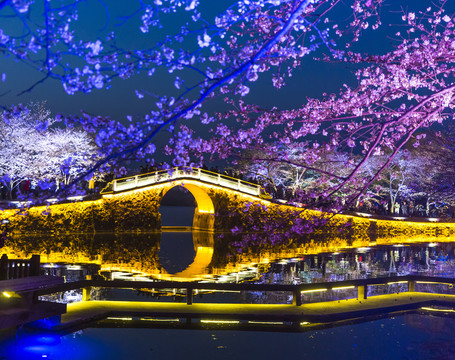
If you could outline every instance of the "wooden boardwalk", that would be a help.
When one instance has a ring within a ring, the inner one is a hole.
[[[66,331],[81,327],[86,327],[88,323],[97,321],[111,317],[146,318],[150,325],[150,318],[157,318],[157,323],[163,318],[193,319],[208,320],[214,324],[218,320],[222,323],[226,320],[230,323],[245,321],[270,322],[288,322],[309,325],[314,324],[318,326],[331,323],[393,313],[403,311],[416,310],[420,308],[437,305],[444,306],[455,306],[455,295],[444,295],[416,292],[403,293],[373,296],[366,299],[351,299],[335,301],[304,304],[300,306],[279,304],[275,305],[265,304],[234,304],[194,303],[190,305],[183,303],[155,302],[120,301],[83,301],[67,305],[67,313],[62,316],[61,323],[52,328],[56,331]]]
[[[40,276],[31,276],[22,278],[0,281],[0,329],[19,326],[31,322],[51,317],[58,316],[66,312],[66,304],[56,303],[37,300],[36,291],[63,284],[64,279],[60,277],[42,275]]]

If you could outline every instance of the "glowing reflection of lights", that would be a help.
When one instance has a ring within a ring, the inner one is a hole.
[[[79,265],[66,265],[66,268],[69,270],[82,270],[82,267]]]
[[[428,307],[421,307],[420,309],[422,310],[436,312],[453,313],[455,313],[455,310],[453,309],[439,309]]]
[[[206,323],[223,324],[237,324],[241,323],[239,321],[223,320],[211,320],[201,319],[200,322],[202,323]]]
[[[47,334],[46,335],[40,334],[30,334],[23,332],[19,331],[17,335],[18,346],[17,350],[22,354],[21,358],[29,358],[33,357],[38,356],[42,358],[47,358],[54,351],[57,346],[61,344],[60,336]]]

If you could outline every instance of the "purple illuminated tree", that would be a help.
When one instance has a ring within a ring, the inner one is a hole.
[[[93,167],[93,171],[107,163],[130,158],[135,159],[155,154],[154,138],[165,129],[170,132],[171,137],[167,151],[174,155],[173,165],[192,165],[187,151],[201,143],[191,138],[191,120],[208,124],[214,120],[203,107],[206,102],[219,95],[241,97],[250,92],[250,85],[265,73],[270,73],[272,86],[279,88],[285,85],[285,81],[301,64],[301,59],[323,45],[332,56],[339,57],[342,52],[335,47],[334,39],[349,33],[349,37],[340,39],[341,43],[356,41],[364,28],[378,26],[377,7],[381,0],[351,0],[346,4],[339,0],[251,0],[233,1],[227,8],[213,2],[193,0],[142,0],[129,2],[123,9],[120,2],[88,1],[88,12],[85,1],[58,1],[0,0],[0,52],[6,56],[35,69],[40,76],[25,87],[21,93],[27,93],[37,89],[43,82],[58,80],[67,94],[86,93],[108,89],[119,79],[128,79],[139,75],[168,81],[174,88],[160,93],[144,86],[135,90],[138,97],[150,102],[150,111],[139,119],[128,117],[129,122],[125,123],[87,114],[78,117],[61,116],[66,125],[80,123],[86,131],[96,133],[96,143],[103,151],[103,159]],[[7,88],[9,76],[5,71],[1,79]],[[177,121],[183,122],[187,128],[175,129]],[[93,23],[93,19],[105,19],[100,23]],[[10,112],[20,113],[20,107]],[[125,36],[133,28],[135,33]],[[218,11],[216,16],[210,13]]]
[[[383,55],[363,55],[350,52],[343,54],[342,61],[358,66],[356,87],[345,85],[338,94],[325,95],[323,100],[309,98],[300,108],[289,110],[263,109],[258,106],[245,104],[240,101],[234,110],[220,115],[221,120],[215,128],[215,136],[204,145],[218,151],[221,158],[228,158],[242,151],[269,143],[275,144],[275,148],[293,142],[311,139],[311,143],[304,155],[306,162],[301,164],[302,168],[311,168],[316,160],[333,151],[351,152],[353,156],[346,160],[344,168],[349,170],[347,175],[334,172],[328,175],[337,181],[321,194],[323,200],[345,195],[348,204],[354,203],[357,197],[366,192],[383,170],[391,166],[393,159],[408,142],[417,147],[424,136],[421,130],[448,119],[452,119],[455,102],[455,91],[453,59],[455,55],[455,24],[451,16],[445,13],[446,1],[441,1],[441,5],[435,8],[429,7],[418,13],[403,13],[404,25],[401,32],[395,33],[397,44],[394,50]],[[371,157],[385,155],[371,174],[366,176],[365,167]],[[227,125],[228,121],[235,121],[234,128]]]
[[[59,118],[66,126],[81,125],[85,132],[93,133],[102,158],[87,173],[75,177],[76,182],[108,163],[152,156],[156,153],[156,137],[167,129],[170,139],[165,152],[173,157],[173,166],[198,165],[211,153],[227,159],[245,150],[263,147],[273,156],[280,147],[305,140],[310,144],[302,154],[298,168],[320,172],[326,185],[319,196],[323,203],[338,196],[348,205],[366,191],[409,140],[418,145],[421,135],[416,130],[451,117],[453,99],[454,21],[444,11],[447,1],[440,1],[438,7],[425,9],[418,13],[403,13],[404,30],[396,34],[397,47],[384,55],[363,55],[345,51],[344,45],[350,46],[369,28],[377,29],[380,24],[378,10],[382,0],[251,0],[233,1],[230,7],[196,0],[143,0],[128,3],[128,8],[121,8],[117,2],[88,1],[89,11],[83,7],[87,1],[58,1],[0,0],[0,53],[34,69],[41,75],[22,90],[26,93],[36,90],[44,81],[58,80],[67,94],[100,92],[116,85],[117,79],[129,79],[138,76],[156,78],[163,90],[142,86],[135,89],[136,96],[150,103],[150,111],[139,118],[131,116],[124,122],[85,113],[78,117],[63,115]],[[300,108],[289,110],[274,108],[264,109],[238,99],[248,94],[260,76],[266,75],[274,88],[281,88],[302,64],[302,59],[323,47],[330,61],[342,61],[357,67],[357,86],[346,86],[337,94],[325,95],[323,99],[308,99]],[[237,108],[216,118],[203,106],[217,96],[223,96]],[[339,169],[312,168],[335,151],[342,152],[351,153]],[[390,154],[369,178],[362,177],[362,169],[372,155]],[[213,127],[215,134],[211,140],[202,140],[194,136],[194,121]],[[25,109],[16,106],[6,116],[19,116]],[[7,88],[9,76],[5,71],[1,78]],[[161,86],[164,81],[172,84],[173,88]],[[136,32],[131,37],[124,34],[132,29]],[[101,24],[90,22],[94,19],[104,19]]]

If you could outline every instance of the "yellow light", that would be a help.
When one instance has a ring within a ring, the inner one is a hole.
[[[387,285],[397,284],[408,283],[408,281],[398,281],[394,282],[388,282]]]
[[[329,290],[325,288],[324,289],[320,289],[308,290],[301,291],[301,293],[306,293],[319,292],[323,292]]]
[[[178,317],[177,319],[164,319],[148,318],[140,318],[140,320],[144,321],[161,322],[179,322],[179,321]]]
[[[204,323],[208,323],[225,324],[239,324],[239,321],[221,320],[207,320],[203,319],[199,322]]]
[[[206,213],[213,214],[214,212],[210,210],[199,210],[199,213]]]
[[[274,322],[258,321],[248,321],[249,324],[257,324],[274,325],[282,325],[285,323],[281,322]]]
[[[373,216],[370,214],[357,212],[356,214],[359,216],[365,217],[369,217]]]
[[[333,290],[338,290],[351,289],[356,287],[354,286],[346,286],[342,287],[335,287],[331,289]]]
[[[455,310],[451,309],[436,309],[429,307],[422,307],[419,309],[423,310],[437,312],[446,312],[455,313]]]
[[[70,196],[72,197],[67,197],[67,200],[82,200],[83,198],[83,196]]]
[[[451,283],[436,282],[424,281],[416,281],[416,283],[423,284],[438,284],[452,286],[454,285]]]
[[[300,326],[302,326],[310,324],[310,322],[305,322],[307,321],[303,322],[300,322]]]
[[[5,291],[1,294],[4,294],[2,295],[8,298],[10,298],[12,295],[9,293]]]
[[[134,319],[131,317],[107,317],[108,320],[118,320],[127,321],[131,321]]]

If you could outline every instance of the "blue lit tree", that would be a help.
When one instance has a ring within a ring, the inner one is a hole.
[[[149,111],[140,118],[129,116],[125,123],[86,113],[77,117],[65,114],[57,118],[68,126],[81,125],[84,130],[95,134],[102,158],[90,171],[94,171],[107,163],[146,157],[156,152],[155,137],[164,130],[171,132],[167,152],[173,155],[173,165],[192,165],[188,152],[203,143],[193,139],[191,129],[195,123],[210,124],[215,119],[203,107],[210,100],[220,95],[235,98],[245,96],[250,90],[250,85],[267,72],[273,87],[280,88],[301,64],[300,60],[321,46],[338,59],[344,52],[337,49],[335,39],[345,44],[357,40],[363,30],[369,27],[377,28],[379,24],[377,13],[380,0],[352,0],[346,4],[339,0],[251,0],[216,2],[192,0],[147,0],[129,1],[127,7],[119,1],[45,0],[2,0],[0,4],[0,53],[35,70],[41,76],[22,89],[22,94],[38,91],[40,85],[49,81],[58,81],[68,95],[108,90],[111,86],[121,86],[116,79],[127,80],[138,76],[156,78],[161,83],[164,79],[171,84],[160,94],[145,87],[135,89],[136,95],[151,103]],[[6,118],[25,110],[20,105],[12,108],[4,106]],[[7,72],[2,74],[3,87],[8,89],[9,76]],[[183,127],[176,127],[177,120],[182,123]],[[211,151],[210,147],[205,147],[202,151]]]

